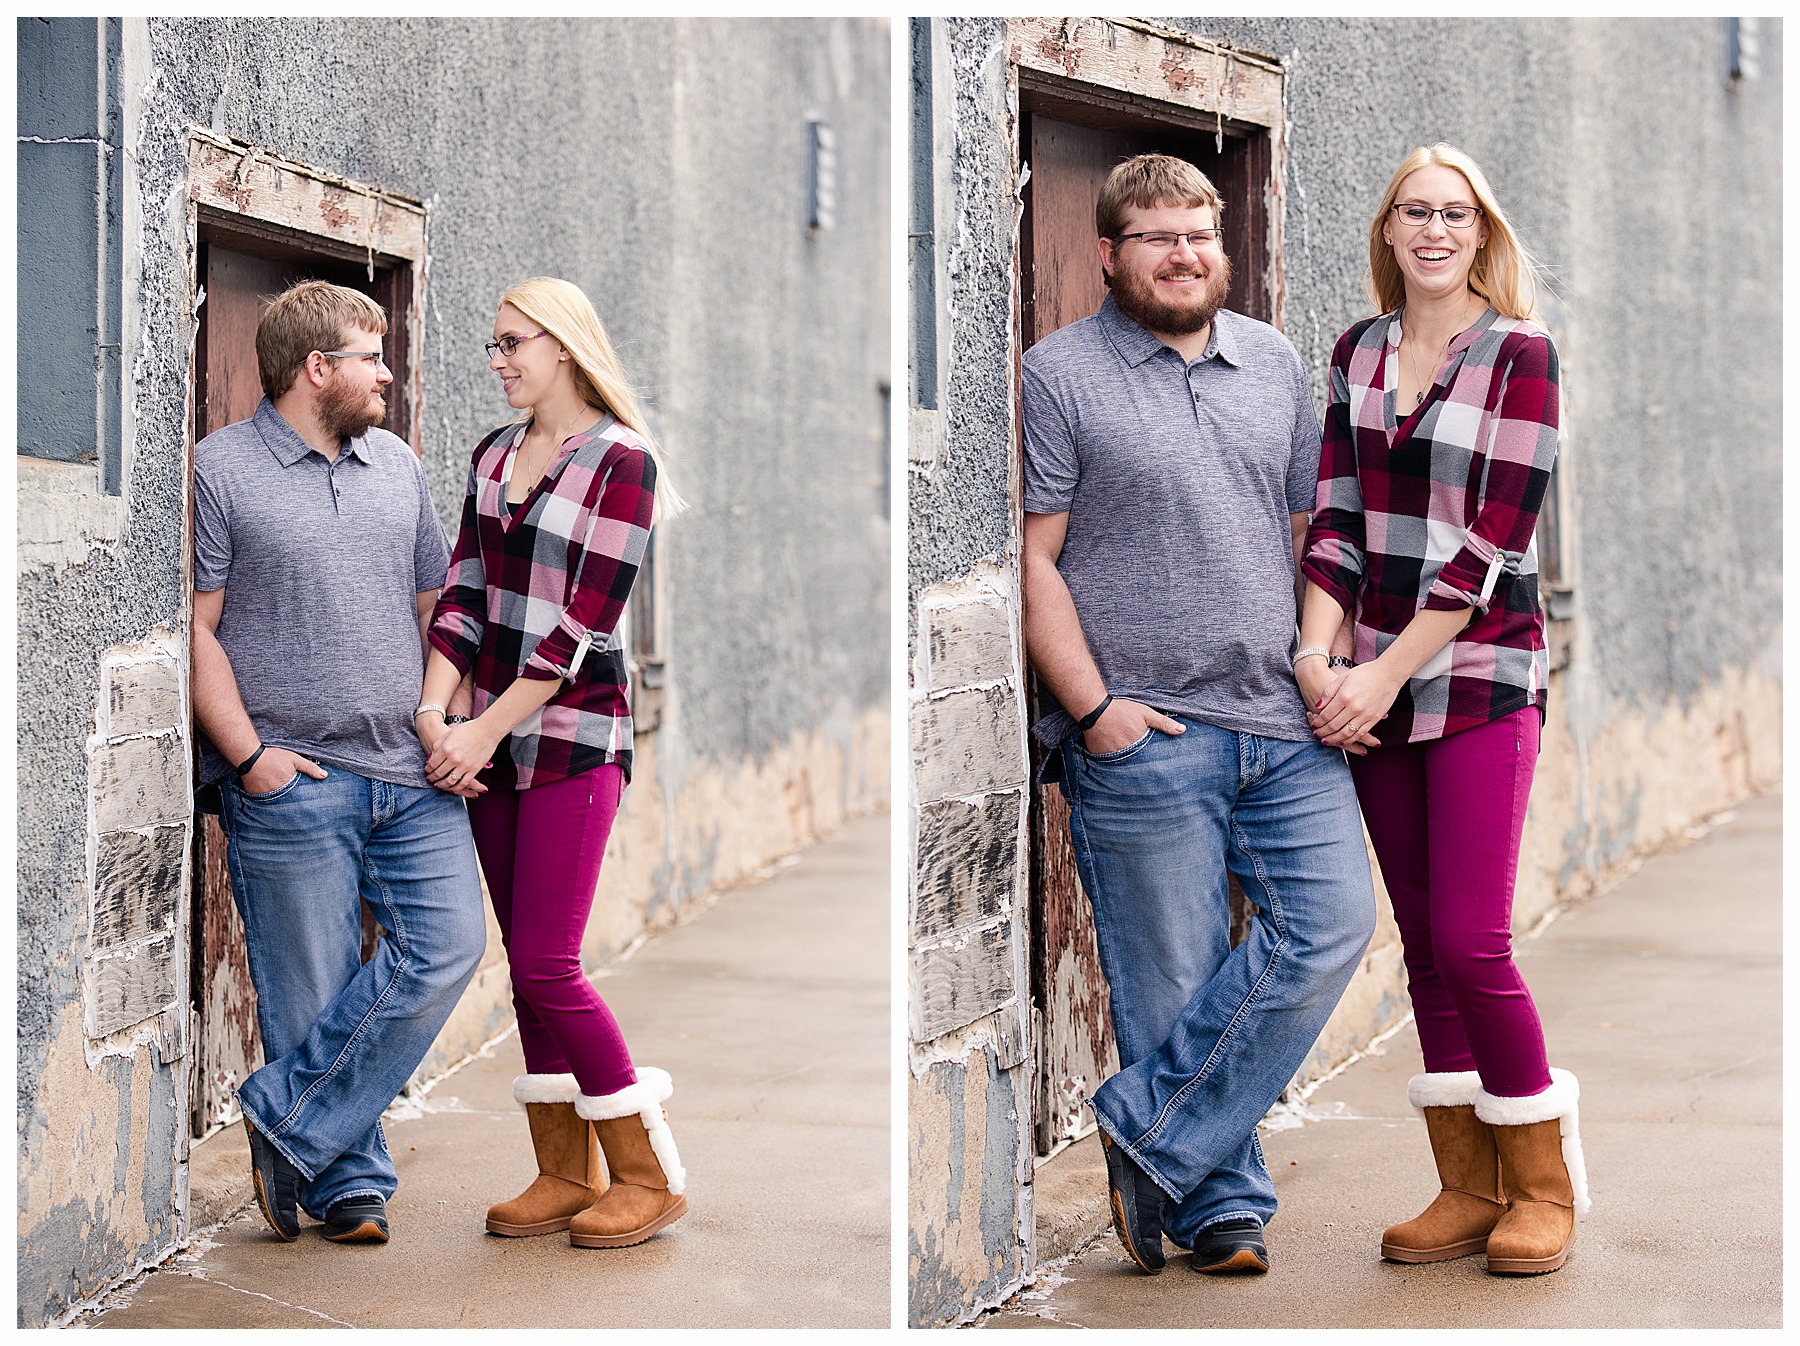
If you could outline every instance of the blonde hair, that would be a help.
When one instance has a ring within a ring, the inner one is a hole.
[[[1535,320],[1539,263],[1524,247],[1501,208],[1483,171],[1475,161],[1455,147],[1443,142],[1413,150],[1395,171],[1372,223],[1369,237],[1370,291],[1379,313],[1397,310],[1405,300],[1404,281],[1392,247],[1383,237],[1383,227],[1388,221],[1405,179],[1420,169],[1435,164],[1458,171],[1468,182],[1488,228],[1488,239],[1478,251],[1468,277],[1468,286],[1508,319]]]
[[[502,295],[499,304],[512,306],[555,338],[572,356],[577,391],[589,404],[605,410],[634,432],[643,443],[656,468],[655,519],[671,518],[687,507],[670,477],[662,453],[650,432],[645,417],[625,377],[592,302],[576,284],[556,278],[533,277],[514,286]]]
[[[318,280],[301,281],[274,298],[259,316],[255,339],[260,382],[265,395],[273,400],[288,392],[311,353],[341,349],[351,327],[384,335],[388,332],[388,318],[378,303],[360,291]]]

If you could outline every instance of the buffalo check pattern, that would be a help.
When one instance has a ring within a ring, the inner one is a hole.
[[[1355,660],[1366,663],[1387,648],[1421,609],[1474,608],[1469,625],[1421,668],[1401,691],[1375,736],[1389,743],[1431,740],[1502,717],[1527,705],[1545,706],[1548,659],[1538,592],[1535,528],[1557,450],[1559,414],[1558,360],[1549,336],[1532,322],[1508,319],[1491,310],[1452,341],[1439,378],[1417,410],[1401,418],[1396,408],[1401,328],[1399,311],[1362,321],[1345,332],[1334,349],[1315,512],[1308,535],[1303,573],[1354,614]]]
[[[518,678],[568,680],[543,707],[521,722],[497,749],[493,766],[479,778],[491,786],[525,789],[617,762],[630,777],[633,744],[628,666],[619,622],[648,545],[657,468],[639,438],[608,414],[591,430],[566,440],[562,452],[521,504],[508,506],[506,496],[515,455],[530,422],[507,425],[487,436],[473,454],[457,543],[429,633],[431,643],[465,674],[473,670],[474,711],[479,715]]]

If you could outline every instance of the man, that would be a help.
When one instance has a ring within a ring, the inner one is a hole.
[[[1026,642],[1037,677],[1057,704],[1033,729],[1051,751],[1044,779],[1059,779],[1070,806],[1072,842],[1093,913],[1122,1067],[1091,1099],[1107,1159],[1115,1224],[1126,1249],[1146,1273],[1163,1267],[1162,1235],[1191,1250],[1196,1271],[1265,1271],[1269,1263],[1263,1229],[1277,1206],[1255,1127],[1299,1066],[1355,969],[1374,926],[1373,891],[1347,762],[1314,741],[1292,672],[1297,554],[1314,494],[1321,433],[1298,354],[1274,328],[1220,308],[1230,287],[1216,190],[1202,172],[1179,159],[1147,154],[1118,165],[1104,184],[1096,210],[1099,257],[1111,292],[1098,312],[1045,337],[1024,356]],[[1228,869],[1257,908],[1246,939],[1229,948]]]
[[[309,280],[279,295],[262,314],[255,339],[264,398],[251,418],[212,433],[195,449],[194,709],[205,736],[201,780],[218,791],[234,896],[243,921],[266,1064],[237,1089],[251,1143],[254,1187],[265,1218],[284,1242],[298,1237],[300,1208],[323,1222],[323,1236],[336,1242],[387,1241],[386,1203],[398,1183],[378,1119],[421,1060],[476,968],[486,943],[480,884],[463,800],[429,786],[412,720],[422,684],[425,629],[450,558],[418,461],[404,441],[378,428],[391,375],[381,359],[387,317],[375,302],[353,290]],[[360,964],[360,896],[383,928],[376,955]]]

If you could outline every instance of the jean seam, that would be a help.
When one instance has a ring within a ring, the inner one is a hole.
[[[1268,880],[1266,868],[1240,827],[1233,821],[1230,826],[1233,838],[1249,859],[1258,881],[1268,899],[1271,924],[1278,933],[1264,967],[1220,1034],[1218,1041],[1198,1071],[1173,1095],[1152,1124],[1138,1139],[1138,1143],[1148,1140],[1154,1141],[1173,1115],[1179,1111],[1187,1099],[1210,1075],[1226,1049],[1230,1046],[1274,976],[1288,940],[1273,887]]]
[[[399,917],[384,882],[369,870],[366,851],[364,861],[365,873],[382,896],[382,907],[391,922],[398,954],[393,971],[328,1068],[301,1093],[274,1130],[283,1134],[292,1127],[314,1093],[331,1081],[340,1068],[358,1046],[373,1022],[391,999],[410,960],[406,947]]]

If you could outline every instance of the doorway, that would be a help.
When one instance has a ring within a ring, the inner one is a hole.
[[[1281,289],[1273,128],[1112,94],[1031,70],[1019,69],[1021,158],[1028,169],[1019,239],[1020,353],[1051,332],[1097,311],[1106,293],[1096,249],[1094,208],[1103,181],[1117,162],[1140,153],[1162,153],[1185,159],[1209,175],[1225,203],[1222,219],[1234,280],[1226,307],[1279,326]],[[1030,806],[1031,974],[1036,1051],[1035,1146],[1040,1156],[1093,1130],[1082,1102],[1119,1064],[1089,906],[1077,876],[1067,806],[1057,786],[1032,785]],[[1248,928],[1250,904],[1232,877],[1232,943],[1240,942]],[[1035,678],[1028,692],[1033,721],[1043,713]],[[1034,780],[1044,752],[1034,739],[1031,744]]]
[[[269,300],[300,280],[320,279],[368,293],[387,313],[386,359],[393,376],[386,427],[417,449],[416,360],[412,346],[413,265],[408,259],[364,253],[345,244],[274,227],[254,229],[203,210],[197,222],[196,282],[204,296],[196,317],[192,442],[254,414],[262,394],[254,341],[259,316]],[[231,894],[224,835],[215,814],[197,813],[192,862],[190,991],[195,1023],[190,1134],[197,1138],[231,1119],[236,1086],[263,1063],[254,993],[246,960],[242,924]],[[374,953],[378,928],[366,906],[363,912],[363,958]]]

